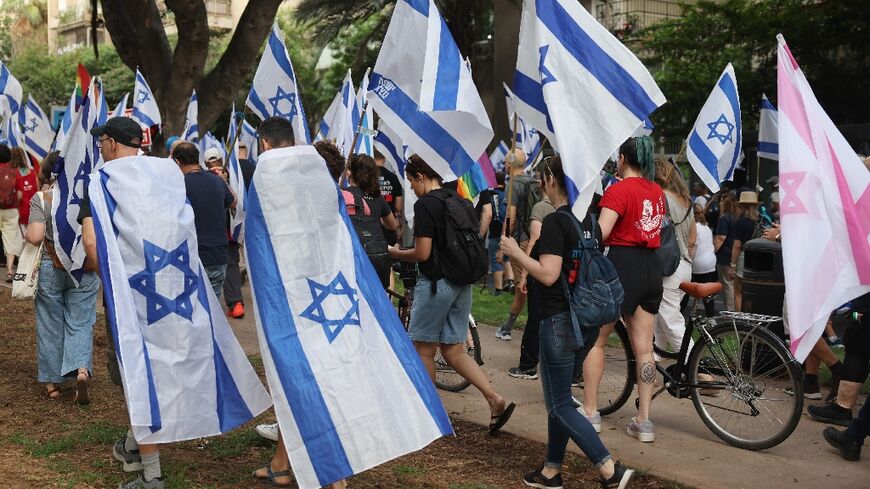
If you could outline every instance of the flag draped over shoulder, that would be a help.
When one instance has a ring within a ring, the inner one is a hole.
[[[432,0],[398,0],[369,84],[369,101],[374,109],[414,152],[418,154],[446,180],[452,180],[470,170],[493,137],[493,131],[468,67],[437,8]]]
[[[54,135],[49,119],[34,99],[29,95],[27,103],[24,107],[24,122],[23,127],[26,149],[39,159],[45,158],[50,150]]]
[[[184,131],[182,133],[181,139],[192,142],[196,142],[199,138],[198,113],[198,98],[195,90],[193,90],[186,113],[186,118]]]
[[[870,292],[870,173],[822,108],[781,34],[778,38],[778,84],[780,158],[779,163],[780,201],[784,268],[792,352],[799,361],[804,361],[822,333],[832,311],[854,298]]]
[[[322,159],[311,146],[274,149],[261,154],[248,195],[246,254],[251,282],[262,357],[275,403],[275,410],[296,480],[301,489],[319,488],[418,449],[453,431],[436,391],[386,295],[346,213],[344,203]]]
[[[779,160],[778,137],[778,116],[776,107],[763,95],[760,107],[760,113],[758,143],[757,153],[759,157],[775,160]]]
[[[93,174],[89,188],[109,322],[121,370],[126,401],[135,438],[140,443],[166,443],[226,433],[250,420],[270,406],[270,399],[230,328],[199,259],[193,210],[187,201],[183,174],[172,160],[143,156],[116,159]]]
[[[23,91],[21,86],[17,79],[13,76],[5,64],[0,60],[0,117],[11,116],[18,112],[19,108],[22,103],[23,97]]]
[[[276,22],[273,27],[267,42],[266,48],[257,69],[250,92],[245,104],[262,120],[272,116],[287,118],[292,124],[294,129],[294,136],[297,142],[310,144],[311,139],[295,73],[279,27]]]
[[[599,178],[599,172],[611,154],[642,125],[644,120],[666,100],[652,76],[634,54],[596,20],[575,0],[524,0],[517,65],[513,89],[517,113],[545,136],[561,155],[566,175],[566,184],[574,213],[581,218],[585,215]]]
[[[132,116],[144,126],[149,127],[161,124],[161,118],[159,109],[155,98],[145,78],[137,68],[135,81],[133,107]]]
[[[742,141],[742,127],[737,83],[733,66],[729,63],[720,77],[698,116],[687,141],[686,156],[698,176],[711,191],[716,192],[720,189],[720,182],[732,179],[734,170],[741,159]]]

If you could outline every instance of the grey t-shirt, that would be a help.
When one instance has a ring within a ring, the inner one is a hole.
[[[675,228],[677,240],[680,251],[681,258],[691,264],[693,260],[690,256],[688,248],[689,235],[694,222],[694,217],[690,215],[691,210],[684,207],[669,193],[665,191],[669,210],[669,216]]]
[[[39,192],[32,197],[30,204],[30,212],[29,223],[45,223],[45,231],[44,240],[51,242],[53,245],[53,220],[50,207],[46,201],[45,204],[46,209],[43,208],[43,204],[44,198],[39,197],[45,193]],[[44,250],[43,257],[47,256]]]
[[[556,210],[552,203],[545,197],[542,201],[538,202],[532,209],[530,217],[530,221],[536,221],[540,223],[543,223],[544,218],[548,215],[556,211]]]

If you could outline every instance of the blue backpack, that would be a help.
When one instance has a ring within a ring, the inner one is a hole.
[[[594,216],[589,216],[592,223],[591,237],[587,238],[577,218],[569,212],[558,211],[569,216],[580,238],[575,252],[579,249],[579,261],[580,267],[572,291],[563,272],[560,278],[570,309],[579,345],[583,344],[579,328],[599,328],[604,325],[615,321],[619,318],[621,305],[624,298],[624,290],[616,270],[611,261],[599,251],[597,236],[597,221]]]

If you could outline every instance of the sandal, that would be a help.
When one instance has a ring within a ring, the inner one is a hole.
[[[11,272],[7,272],[6,277],[6,282],[9,283],[13,283],[14,278],[14,274]]]
[[[60,390],[58,388],[54,387],[51,389],[47,389],[46,393],[47,393],[48,398],[51,400],[56,400],[60,398],[61,394]]]
[[[515,403],[510,403],[504,410],[500,415],[491,416],[491,422],[489,425],[489,430],[491,435],[497,434],[502,427],[508,422],[512,415],[515,409],[516,405]]]
[[[291,477],[292,481],[292,474],[290,470],[275,472],[272,471],[270,464],[262,468],[266,469],[267,473],[266,477],[258,476],[256,469],[252,474],[253,478],[260,482],[276,487],[292,487],[292,482],[282,483],[277,482],[274,478],[281,477]]]
[[[87,374],[78,374],[76,382],[76,393],[74,402],[80,405],[85,405],[89,404],[89,379]]]

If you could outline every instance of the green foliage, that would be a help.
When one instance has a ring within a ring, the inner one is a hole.
[[[685,138],[700,109],[727,63],[733,63],[738,82],[744,126],[743,135],[751,141],[757,132],[757,115],[762,92],[775,102],[776,94],[776,34],[782,33],[822,104],[836,124],[864,122],[870,109],[870,98],[866,97],[870,84],[866,74],[870,64],[868,49],[870,45],[870,10],[863,0],[820,1],[800,0],[702,0],[696,3],[683,5],[683,17],[662,22],[638,33],[627,42],[647,63],[669,101],[651,116],[657,133],[671,140]]]
[[[126,432],[126,428],[103,422],[88,425],[77,432],[56,436],[46,440],[35,440],[23,434],[18,433],[11,436],[9,441],[21,446],[31,455],[37,457],[47,457],[59,453],[69,451],[81,445],[91,444],[110,445]]]

